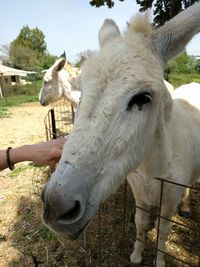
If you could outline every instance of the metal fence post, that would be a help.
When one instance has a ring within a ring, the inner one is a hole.
[[[55,118],[54,109],[51,109],[50,112],[51,116],[52,128],[53,139],[57,139],[56,126]]]

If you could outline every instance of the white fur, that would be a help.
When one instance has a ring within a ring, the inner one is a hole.
[[[79,85],[78,87],[79,79],[79,71],[77,68],[73,68],[71,67],[73,73],[70,73],[69,68],[67,68],[70,64],[66,63],[64,58],[59,58],[46,72],[43,79],[43,83],[39,94],[39,102],[43,105],[47,105],[54,102],[59,100],[63,97],[65,98],[76,108],[79,103],[80,99],[81,92],[79,90]]]
[[[195,181],[200,174],[200,104],[182,98],[181,88],[174,92],[169,93],[163,81],[163,69],[166,62],[185,48],[190,39],[200,30],[200,2],[180,14],[157,30],[152,30],[147,16],[140,16],[131,22],[125,35],[118,33],[115,23],[105,22],[100,31],[100,51],[88,59],[83,66],[80,81],[82,96],[81,102],[73,130],[65,146],[61,159],[53,176],[43,190],[44,211],[43,218],[46,224],[54,230],[64,234],[76,234],[91,220],[102,201],[118,188],[127,176],[133,191],[137,205],[146,209],[159,204],[160,184],[154,177],[161,177],[184,184],[189,184]],[[170,217],[174,214],[184,188],[176,188],[175,186],[166,184],[164,190],[161,216]],[[137,237],[143,240],[149,221],[149,217],[147,213],[137,210],[135,220],[137,231]],[[164,250],[165,239],[170,230],[170,223],[161,219],[159,239],[159,249]],[[138,263],[142,261],[143,244],[136,241],[131,258],[131,262]],[[157,266],[161,267],[165,266],[163,254],[158,252]],[[199,89],[193,92],[199,95]],[[144,99],[145,95],[150,97]]]

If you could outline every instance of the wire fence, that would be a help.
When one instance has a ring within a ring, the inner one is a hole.
[[[50,109],[44,119],[45,130],[46,134],[46,140],[55,139],[59,137],[63,137],[70,133],[72,129],[74,120],[74,110],[72,105],[66,100],[62,100],[56,105]]]

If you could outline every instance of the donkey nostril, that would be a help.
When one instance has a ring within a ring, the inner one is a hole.
[[[58,217],[59,220],[64,221],[72,220],[76,219],[79,215],[81,210],[81,206],[79,201],[75,201],[74,204],[74,206],[64,214]]]

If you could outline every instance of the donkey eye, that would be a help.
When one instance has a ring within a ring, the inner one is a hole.
[[[129,101],[127,107],[127,111],[131,111],[134,106],[136,105],[138,108],[138,110],[142,110],[143,106],[144,105],[152,101],[152,98],[150,93],[146,92],[141,92],[143,93],[139,93],[133,96]]]

